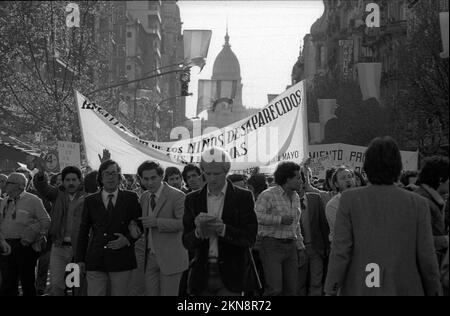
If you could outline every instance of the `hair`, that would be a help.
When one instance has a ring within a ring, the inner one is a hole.
[[[268,184],[266,178],[267,177],[263,174],[257,173],[259,174],[254,174],[247,180],[247,184],[253,187],[254,191],[255,198],[262,192],[266,190],[268,188]]]
[[[202,173],[199,167],[193,164],[189,164],[185,166],[182,173],[182,177],[185,183],[187,183],[187,174],[192,171],[195,171],[198,175],[198,176],[202,175]]]
[[[267,179],[268,184],[270,184],[274,181],[274,177],[272,176],[268,176]]]
[[[64,181],[65,177],[69,174],[76,174],[79,180],[81,181],[82,179],[82,175],[81,171],[78,167],[72,166],[68,166],[64,168],[61,173],[62,181]]]
[[[274,182],[281,186],[285,184],[286,184],[287,180],[294,177],[296,171],[300,171],[301,169],[300,165],[294,162],[288,161],[284,162],[280,162],[277,167],[274,173]]]
[[[366,181],[362,175],[361,172],[355,170],[354,172],[353,170],[354,177],[355,175],[355,181],[357,177],[358,178],[361,184],[360,186],[362,187],[367,185]]]
[[[205,164],[214,163],[222,163],[223,165],[223,170],[227,175],[231,168],[231,159],[228,153],[222,149],[220,148],[214,147],[204,151],[201,156],[200,168],[204,171],[204,166]]]
[[[405,171],[401,174],[400,181],[405,187],[409,185],[409,179],[411,178],[418,177],[418,172],[414,171]]]
[[[425,184],[431,187],[436,190],[437,190],[440,184],[446,182],[449,178],[449,159],[445,157],[441,156],[435,156],[424,159],[422,167],[419,173],[417,183],[420,184]]]
[[[181,171],[178,168],[174,167],[169,167],[165,169],[164,181],[167,182],[169,178],[170,177],[174,175],[180,175],[178,176],[182,177]]]
[[[334,173],[333,174],[331,179],[332,183],[336,186],[336,184],[338,180],[338,174],[343,171],[348,170],[354,175],[354,172],[348,167],[343,165],[336,168]],[[338,189],[337,186],[336,189]]]
[[[24,173],[20,172],[14,172],[9,175],[8,180],[9,180],[12,178],[18,180],[19,180],[18,183],[20,185],[20,189],[24,191],[27,186],[28,182],[28,180]]]
[[[84,184],[84,188],[86,193],[94,193],[98,191],[98,171],[94,171],[96,170],[90,172],[85,176],[83,184]]]
[[[402,162],[400,152],[397,144],[393,138],[387,136],[382,138],[380,137],[373,139],[365,153],[365,159],[363,168],[371,184],[378,185],[391,185],[398,181],[402,168]]]
[[[242,181],[246,181],[247,179],[247,177],[245,175],[241,174],[232,174],[227,177],[229,181],[233,182],[231,183]]]
[[[334,189],[330,186],[329,182],[332,181],[332,177],[336,170],[336,168],[334,167],[330,167],[332,168],[327,169],[325,173],[325,181],[323,185],[323,189],[326,191],[331,191]]]
[[[139,177],[142,177],[144,171],[151,170],[156,170],[158,176],[161,177],[164,175],[164,168],[157,162],[148,160],[144,162],[138,167],[137,173]]]
[[[121,173],[121,169],[117,162],[116,162],[113,160],[105,160],[100,166],[98,171],[97,180],[98,184],[100,188],[103,188],[102,175],[103,172],[111,166],[114,165],[116,165],[118,170],[118,176],[119,182],[121,181],[122,177]]]

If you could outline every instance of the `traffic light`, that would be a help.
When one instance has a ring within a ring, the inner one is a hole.
[[[189,96],[191,95],[189,92],[190,73],[190,69],[188,68],[186,69],[184,69],[180,74],[179,81],[180,79],[181,89],[181,96]]]

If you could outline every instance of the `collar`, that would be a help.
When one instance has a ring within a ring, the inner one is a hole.
[[[7,197],[8,200],[12,200],[17,201],[21,199],[25,196],[26,192],[27,191],[22,191],[21,193],[14,198],[11,198]]]
[[[160,186],[156,192],[155,193],[150,193],[150,197],[153,194],[155,195],[155,199],[159,199],[159,197],[160,197],[165,184],[164,183],[163,181]]]
[[[225,184],[222,189],[219,195],[225,195],[226,193],[226,192],[228,185],[228,181],[225,181]],[[216,196],[210,192],[208,185],[206,185],[207,187],[207,195],[210,196]]]
[[[119,191],[118,189],[115,191],[111,193],[109,193],[105,191],[102,188],[102,197],[105,199],[107,199],[110,194],[113,194],[113,199],[116,199],[118,195],[118,191]]]
[[[426,184],[422,184],[422,188],[434,199],[436,203],[442,206],[445,205],[445,202],[441,195],[435,190]]]

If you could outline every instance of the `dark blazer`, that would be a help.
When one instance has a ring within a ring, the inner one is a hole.
[[[440,294],[440,278],[438,264],[434,251],[429,207],[425,199],[416,194],[392,185],[368,185],[370,186],[348,190],[342,193],[335,223],[335,233],[332,243],[325,288],[325,292],[330,294],[334,293],[340,289],[340,295],[347,296],[420,296],[427,295],[434,296]],[[370,273],[378,271],[379,287],[368,287],[366,281]],[[377,264],[379,270],[368,267],[371,263]]]
[[[442,259],[448,246],[448,236],[445,224],[444,205],[440,205],[433,197],[430,193],[425,190],[421,185],[414,192],[418,194],[427,199],[430,210],[432,230],[434,241],[434,245],[437,253],[440,260]]]
[[[328,255],[330,247],[329,236],[330,231],[326,217],[324,205],[320,195],[316,193],[306,193],[310,226],[311,238],[313,248],[321,255],[324,257]]]
[[[136,221],[140,227],[141,231],[143,231],[142,223],[137,219],[142,216],[142,211],[139,203],[137,194],[135,192],[119,190],[115,207],[111,215],[109,215],[103,203],[101,191],[90,195],[85,198],[84,206],[79,234],[75,262],[85,262],[87,271],[119,272],[130,270],[137,268],[134,246],[135,239],[130,236],[128,227],[132,219]],[[118,250],[106,249],[107,242],[117,239],[116,233],[120,233],[127,237],[131,245]],[[92,234],[90,242],[89,240],[89,233],[92,228]]]
[[[244,290],[247,276],[249,262],[249,248],[255,244],[258,227],[257,218],[254,209],[254,200],[251,192],[232,185],[228,180],[228,185],[225,197],[222,219],[226,226],[225,237],[218,237],[219,260],[219,264],[222,281],[228,290],[234,292],[240,292]],[[195,237],[195,219],[200,212],[207,213],[207,186],[204,186],[202,190],[195,191],[187,195],[185,202],[185,211],[183,219],[184,230],[183,237],[183,243],[186,248],[195,254],[194,258],[191,262],[188,284],[190,294],[197,295],[207,286],[208,265],[209,240],[202,240]]]

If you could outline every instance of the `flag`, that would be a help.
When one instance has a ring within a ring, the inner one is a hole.
[[[315,143],[319,143],[323,140],[322,127],[320,123],[316,122],[317,123],[309,123],[310,142],[311,144]]]
[[[367,100],[373,97],[380,101],[380,88],[382,67],[382,63],[358,63],[357,66],[359,81],[362,94],[363,100]]]
[[[198,83],[198,93],[197,110],[197,114],[201,113],[202,111],[210,109],[216,99],[217,93],[217,85],[216,81],[212,80],[199,80]]]
[[[323,127],[324,128],[327,122],[331,119],[336,118],[335,112],[337,105],[337,100],[335,99],[318,99],[317,102],[318,102],[319,114],[319,121],[320,123]]]
[[[440,58],[449,58],[449,12],[442,12],[439,14],[440,20],[440,24],[442,41],[443,45],[443,51],[440,56],[442,57]]]
[[[205,64],[205,62],[208,52],[212,34],[212,30],[184,30],[183,34],[184,48],[184,53],[185,61],[188,66],[198,66],[202,70]]]

